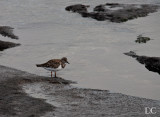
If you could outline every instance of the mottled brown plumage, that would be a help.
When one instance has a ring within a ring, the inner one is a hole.
[[[51,71],[51,78],[52,76],[52,71],[54,71],[55,72],[55,76],[56,78],[56,71],[58,71],[62,68],[65,68],[67,62],[69,65],[69,63],[66,57],[61,58],[63,59],[53,59],[48,61],[48,62],[42,64],[38,64],[35,66],[39,67],[43,67],[43,68],[48,70]]]
[[[60,64],[61,65],[65,63],[62,63],[60,59],[51,59],[53,60],[49,60],[48,62],[41,64],[37,65],[37,67],[45,67],[54,68],[58,68]]]

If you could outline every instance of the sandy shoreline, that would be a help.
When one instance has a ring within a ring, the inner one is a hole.
[[[10,117],[14,116],[15,117],[38,117],[44,115],[44,117],[49,117],[55,115],[59,117],[85,116],[92,117],[103,116],[122,117],[127,116],[146,117],[144,109],[146,107],[156,107],[156,115],[159,115],[160,113],[160,101],[130,96],[118,93],[110,93],[106,90],[89,89],[71,88],[64,88],[67,87],[71,87],[71,85],[65,85],[72,83],[69,81],[57,78],[54,82],[50,78],[38,76],[33,74],[10,68],[4,66],[0,66],[0,75],[1,73],[0,82],[0,117]],[[42,91],[51,91],[56,101],[64,106],[57,107],[45,102],[45,100],[43,99],[31,97],[31,94],[26,94],[22,88],[25,85],[32,86],[28,88],[36,88],[39,84],[43,85],[47,90]],[[155,115],[147,115],[147,117],[151,117]],[[61,85],[59,82],[65,83]]]

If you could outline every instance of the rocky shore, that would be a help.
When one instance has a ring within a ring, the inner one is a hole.
[[[144,17],[148,15],[150,13],[156,12],[159,7],[155,5],[147,4],[127,4],[111,3],[107,3],[105,4],[101,4],[97,6],[93,9],[93,12],[88,12],[88,9],[86,8],[90,7],[89,5],[77,4],[68,6],[64,9],[67,11],[71,11],[75,13],[79,13],[82,17],[87,17],[92,18],[98,21],[102,21],[109,20],[109,21],[118,23],[125,22],[129,20],[131,20],[140,17]]]
[[[131,51],[123,54],[130,56],[134,58],[136,58],[136,59],[139,63],[144,64],[146,68],[150,71],[159,73],[160,75],[160,57],[155,57],[141,56],[137,55],[135,52]]]
[[[0,51],[4,51],[2,50],[14,47],[19,46],[21,44],[11,42],[1,41],[0,39]]]
[[[156,114],[159,115],[160,113],[160,101],[130,96],[118,93],[111,93],[106,90],[76,88],[69,85],[73,82],[60,78],[52,79],[51,78],[39,76],[22,71],[10,68],[4,66],[0,66],[0,75],[1,73],[0,80],[0,117],[38,117],[43,115],[45,117],[52,117],[55,115],[59,117],[71,117],[78,116],[76,117],[86,116],[90,117],[105,116],[120,117],[131,116],[142,117],[146,117],[145,113],[144,111],[145,107],[156,107]],[[29,88],[33,88],[35,91],[37,86],[36,83],[44,84],[46,90],[40,90],[45,92],[52,91],[52,97],[59,103],[63,105],[59,107],[46,103],[44,99],[39,99],[43,97],[36,98],[32,97],[24,92],[23,85],[29,85]],[[148,115],[147,117],[152,117],[152,115]]]
[[[8,37],[12,39],[19,39],[19,37],[14,34],[13,31],[14,28],[13,28],[9,26],[0,26],[0,34],[5,37]],[[16,43],[11,42],[3,41],[0,40],[0,51],[4,51],[2,50],[14,47],[21,45]]]

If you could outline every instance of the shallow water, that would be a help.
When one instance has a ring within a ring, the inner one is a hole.
[[[50,76],[49,72],[43,69],[35,67],[35,64],[45,62],[53,58],[59,58],[66,56],[71,64],[70,64],[62,71],[58,72],[57,76],[70,80],[76,81],[79,83],[74,86],[89,88],[93,88],[110,90],[112,92],[117,92],[142,97],[156,99],[160,100],[160,76],[156,73],[150,72],[142,65],[132,58],[124,55],[123,53],[132,50],[140,55],[153,56],[160,56],[159,49],[160,51],[160,32],[159,34],[160,26],[160,11],[152,14],[144,18],[140,18],[123,23],[113,23],[105,21],[104,22],[100,22],[87,18],[86,19],[77,14],[66,12],[64,8],[68,5],[79,3],[82,3],[91,5],[90,9],[99,4],[106,3],[106,0],[58,0],[27,0],[29,1],[21,0],[2,0],[0,3],[0,25],[7,25],[15,27],[15,33],[21,38],[17,41],[13,39],[13,42],[21,43],[21,46],[6,50],[0,53],[1,57],[0,60],[0,64],[23,70],[39,75],[46,76]],[[110,0],[110,2],[129,3],[138,3],[143,4],[145,3],[160,4],[159,0]],[[149,36],[152,40],[145,44],[136,44],[135,41],[138,34],[142,34],[145,36]],[[1,41],[2,40],[12,41],[11,40],[0,36]]]

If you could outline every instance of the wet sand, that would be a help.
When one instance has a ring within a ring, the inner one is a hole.
[[[134,116],[139,117],[146,117],[144,110],[145,107],[156,107],[156,115],[147,115],[147,117],[151,117],[160,115],[160,101],[142,98],[126,95],[119,93],[111,93],[107,90],[87,89],[73,87],[70,83],[72,82],[60,78],[52,79],[47,77],[43,77],[32,74],[22,71],[10,68],[4,66],[0,66],[0,75],[1,73],[0,82],[0,116],[3,117],[38,117],[43,115],[45,117],[53,117],[54,115],[60,117],[73,117],[75,116],[80,117],[84,116],[91,117],[103,116],[122,117]],[[45,98],[42,96],[37,95],[40,94],[48,94]],[[56,102],[54,103],[50,103],[49,100],[52,99]],[[40,88],[39,92],[37,92],[37,88]]]

